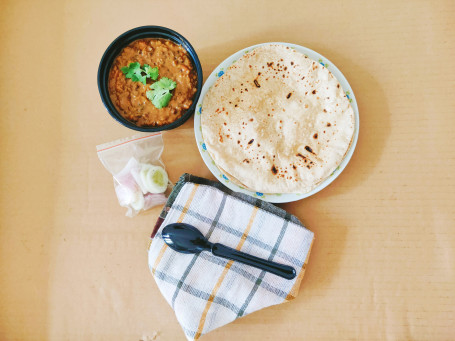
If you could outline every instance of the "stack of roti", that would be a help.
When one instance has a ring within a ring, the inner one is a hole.
[[[201,120],[203,138],[208,151],[216,164],[230,180],[251,190],[266,193],[306,193],[313,189],[333,172],[341,162],[352,142],[354,131],[354,112],[340,84],[327,68],[289,47],[277,44],[268,44],[259,47],[241,57],[221,76],[207,93],[203,101]]]

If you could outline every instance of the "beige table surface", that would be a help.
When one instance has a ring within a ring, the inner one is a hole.
[[[206,76],[226,57],[245,47],[261,42],[282,41],[303,45],[321,53],[338,66],[350,82],[358,100],[361,126],[358,144],[352,160],[340,177],[325,190],[305,200],[281,206],[299,217],[317,236],[305,277],[296,300],[249,315],[202,338],[209,340],[455,340],[455,109],[455,3],[451,1],[188,1],[130,1],[84,0],[38,1],[4,0],[0,2],[0,121],[1,171],[0,210],[0,340],[185,340],[171,309],[161,295],[147,267],[148,238],[159,208],[133,219],[126,218],[114,195],[112,179],[96,157],[95,145],[135,134],[114,121],[103,108],[95,81],[100,56],[115,37],[133,27],[152,24],[170,27],[184,35],[197,50]],[[182,127],[166,134],[164,159],[173,182],[184,172],[211,177],[196,149],[192,119]]]

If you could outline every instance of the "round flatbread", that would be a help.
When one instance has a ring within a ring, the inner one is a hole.
[[[255,191],[266,193],[305,193],[310,191],[331,174],[341,162],[351,143],[354,131],[354,112],[340,84],[327,68],[291,48],[277,44],[268,44],[257,48],[243,56],[227,69],[207,93],[203,101],[201,120],[202,134],[207,149],[217,166],[228,174],[231,180]]]

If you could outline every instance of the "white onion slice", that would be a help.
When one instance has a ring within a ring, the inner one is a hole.
[[[143,194],[140,192],[135,192],[137,193],[136,200],[132,202],[131,203],[130,205],[134,210],[139,211],[143,209],[145,204],[145,200]]]
[[[144,210],[147,210],[152,207],[160,205],[165,204],[167,200],[166,196],[162,193],[147,193],[144,197],[145,201],[144,208]]]
[[[129,187],[125,186],[121,184],[118,184],[115,188],[115,189],[119,203],[122,206],[127,206],[129,205],[137,199],[136,192]]]

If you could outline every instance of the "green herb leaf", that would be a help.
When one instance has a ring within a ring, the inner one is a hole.
[[[146,92],[146,94],[147,98],[152,101],[152,103],[156,108],[160,109],[168,105],[169,102],[172,96],[172,94],[167,90],[156,91],[150,90]]]
[[[165,89],[171,90],[175,89],[176,85],[176,82],[175,82],[170,79],[166,77],[162,77],[159,81],[159,82],[153,84],[155,84],[159,83],[162,88],[167,88]]]
[[[143,83],[145,86],[146,84],[146,78],[147,78],[144,74],[144,76],[141,74],[134,74],[131,79],[133,80],[131,81],[137,81]]]
[[[145,86],[146,84],[146,76],[143,76],[142,73],[143,71],[140,66],[140,63],[136,62],[134,63],[130,63],[128,67],[122,67],[121,70],[125,75],[125,77],[130,79],[133,81],[137,81],[142,82]]]
[[[147,64],[144,64],[143,69],[146,74],[147,79],[148,78],[150,78],[153,80],[157,80],[159,75],[159,72],[157,67],[153,67],[153,68]]]
[[[150,87],[152,90],[147,91],[146,94],[147,98],[152,101],[152,103],[156,108],[160,109],[167,106],[172,96],[170,90],[174,90],[176,86],[176,82],[173,81],[166,77],[163,77],[158,81],[152,84]]]

